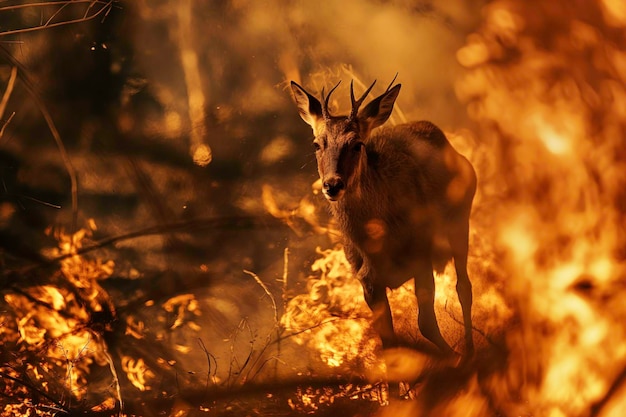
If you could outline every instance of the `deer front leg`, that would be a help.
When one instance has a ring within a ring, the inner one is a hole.
[[[397,344],[397,340],[394,332],[391,311],[385,288],[375,288],[370,297],[366,297],[366,302],[372,311],[373,317],[373,326],[382,339],[383,349],[394,348]]]
[[[390,307],[386,292],[386,286],[375,285],[374,275],[366,259],[360,258],[363,264],[357,276],[359,278],[363,288],[365,300],[372,312],[373,316],[372,326],[381,339],[383,351],[397,347],[397,341],[393,327],[393,321]],[[400,384],[388,375],[388,393],[390,398],[398,398],[400,395]]]
[[[363,266],[363,257],[355,247],[349,242],[345,242],[343,247],[346,258],[350,264],[354,275],[358,276],[362,266]]]
[[[453,224],[449,232],[449,240],[452,251],[457,278],[456,288],[462,310],[464,326],[465,336],[466,355],[469,357],[473,355],[474,351],[474,347],[472,333],[472,321],[471,317],[472,301],[472,287],[467,270],[468,245],[469,237],[469,218],[463,218],[459,221]]]
[[[418,326],[423,336],[437,346],[443,353],[448,354],[454,353],[453,349],[447,343],[442,336],[436,318],[434,307],[434,303],[435,287],[432,266],[429,262],[423,262],[420,266],[415,276],[415,292],[417,299],[419,312],[418,313]]]
[[[391,311],[386,292],[386,287],[377,285],[374,279],[372,271],[364,264],[359,272],[359,278],[363,288],[365,300],[372,312],[373,316],[373,320],[372,324],[374,329],[379,335],[382,341],[383,349],[388,349],[396,346],[397,342],[393,327]]]

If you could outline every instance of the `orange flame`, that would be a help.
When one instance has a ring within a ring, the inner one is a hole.
[[[626,89],[624,37],[608,30],[606,25],[625,25],[622,2],[606,1],[580,4],[575,9],[559,2],[541,5],[510,1],[496,1],[485,9],[486,20],[479,32],[471,36],[458,54],[459,61],[470,70],[457,86],[457,95],[469,103],[470,114],[481,127],[482,139],[493,157],[485,155],[475,162],[482,174],[482,199],[490,207],[487,215],[479,206],[473,224],[489,236],[504,253],[500,262],[504,269],[496,274],[506,295],[517,306],[521,327],[508,330],[508,346],[511,351],[510,367],[499,383],[518,392],[521,402],[511,398],[501,389],[493,389],[511,412],[547,415],[582,415],[608,392],[617,371],[626,365],[626,335],[622,323],[626,310],[613,294],[622,290],[626,267],[623,256],[618,255],[624,246],[624,221],[623,188],[626,183],[622,133],[626,122]]]

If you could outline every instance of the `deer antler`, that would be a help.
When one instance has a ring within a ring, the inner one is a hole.
[[[349,116],[349,120],[353,120],[356,118],[359,108],[369,93],[372,89],[376,82],[376,79],[362,95],[357,101],[355,98],[353,88],[353,81],[351,81],[350,91],[351,93],[352,110]]]
[[[324,118],[324,119],[328,120],[332,117],[331,116],[328,110],[329,99],[331,95],[341,82],[341,80],[331,89],[326,97],[324,95],[324,89],[322,89],[322,114]]]
[[[394,77],[390,84],[389,85],[386,90],[387,93],[393,85],[393,84],[397,78],[398,74],[398,72],[397,72]]]

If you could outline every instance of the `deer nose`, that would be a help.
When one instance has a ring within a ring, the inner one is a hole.
[[[344,183],[340,178],[336,177],[332,177],[323,183],[323,188],[326,195],[331,199],[338,196],[340,192],[344,189]]]

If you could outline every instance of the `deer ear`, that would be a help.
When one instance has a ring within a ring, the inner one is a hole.
[[[294,98],[296,102],[300,116],[305,122],[311,126],[316,136],[323,123],[322,108],[321,103],[314,97],[310,94],[302,87],[294,81],[291,81],[291,86]]]
[[[369,130],[373,129],[385,123],[392,113],[393,107],[399,93],[402,84],[398,84],[370,102],[366,107],[359,112],[358,119],[365,122]]]

